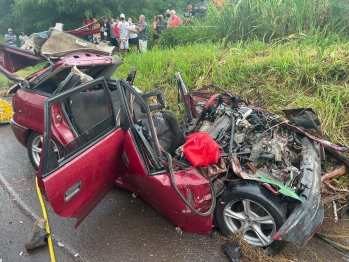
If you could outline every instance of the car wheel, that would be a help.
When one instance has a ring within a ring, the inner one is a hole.
[[[283,241],[273,241],[273,237],[286,220],[286,206],[282,201],[268,190],[257,183],[250,181],[241,181],[237,183],[230,184],[218,200],[215,212],[215,218],[218,226],[222,233],[231,239],[234,232],[240,232],[246,242],[255,246],[263,247],[268,254],[277,254],[284,248],[287,242]]]
[[[33,167],[37,170],[38,170],[39,165],[40,161],[40,157],[42,150],[43,139],[43,135],[39,133],[35,132],[32,132],[29,137],[27,145],[28,155],[31,163]],[[63,147],[56,141],[52,139],[51,138],[51,142],[55,153],[56,153],[57,159],[60,159],[63,155]]]

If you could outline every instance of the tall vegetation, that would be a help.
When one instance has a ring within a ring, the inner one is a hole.
[[[58,22],[65,24],[65,29],[74,29],[80,27],[85,16],[100,18],[105,15],[115,17],[123,13],[127,16],[131,16],[137,19],[140,14],[144,14],[148,19],[160,13],[164,13],[166,9],[171,8],[169,9],[185,10],[186,6],[187,0],[170,0],[168,1],[158,0],[75,0],[71,1],[67,0],[0,0],[0,22],[3,28],[3,33],[9,27],[19,30],[24,29],[29,33],[47,30],[50,26],[54,26]]]
[[[347,36],[349,32],[349,6],[347,0],[243,0],[235,0],[233,4],[229,4],[223,9],[210,8],[207,13],[205,19],[191,21],[186,23],[182,26],[166,32],[163,36],[162,43],[168,46],[198,42],[211,41],[215,42],[220,41],[226,42],[230,41],[234,42],[258,39],[264,42],[279,41],[281,38],[292,35],[292,37],[302,37],[302,34],[318,35],[318,33],[323,34],[324,37],[334,33],[341,36]]]

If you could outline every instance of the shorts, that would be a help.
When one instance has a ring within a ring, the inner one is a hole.
[[[97,35],[93,35],[93,43],[95,44],[99,44],[101,41],[100,35],[99,34]]]
[[[138,46],[139,41],[138,37],[134,37],[136,38],[129,38],[128,42],[129,40],[129,44],[130,46],[133,45],[137,45]]]
[[[115,38],[111,38],[111,44],[112,46],[116,46],[117,48],[118,44],[118,40]]]
[[[155,40],[159,39],[159,35],[157,35],[153,34],[153,39]]]
[[[139,40],[139,50],[142,52],[146,52],[147,50],[147,40]]]
[[[124,39],[120,39],[120,47],[118,48],[123,49],[128,49],[129,47],[129,45],[128,40]]]

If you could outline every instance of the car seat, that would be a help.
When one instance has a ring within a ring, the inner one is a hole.
[[[148,98],[156,95],[158,103],[150,105],[149,106],[150,111],[160,110],[162,111],[157,112],[151,115],[155,129],[156,135],[161,148],[165,151],[173,155],[176,149],[183,144],[183,140],[182,131],[178,121],[176,117],[172,111],[166,110],[161,110],[165,108],[166,104],[165,97],[162,91],[158,90],[154,90],[146,93],[142,95],[143,100],[148,104]],[[143,128],[144,134],[147,139],[150,140],[152,139],[150,131],[148,118],[135,99],[134,102],[134,112],[135,122],[139,123]]]

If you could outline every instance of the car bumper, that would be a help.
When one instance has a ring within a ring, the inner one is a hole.
[[[324,210],[321,201],[321,164],[319,154],[319,145],[314,142],[310,142],[307,138],[302,138],[302,144],[306,146],[307,152],[304,156],[301,164],[301,168],[303,175],[301,182],[304,190],[301,196],[303,200],[292,212],[286,221],[281,227],[273,239],[276,240],[290,241],[302,246],[315,234],[320,227],[324,218]]]
[[[12,118],[10,122],[12,130],[16,138],[23,146],[27,147],[27,143],[29,134],[29,129],[25,127],[20,125],[17,123],[16,123]]]

